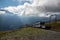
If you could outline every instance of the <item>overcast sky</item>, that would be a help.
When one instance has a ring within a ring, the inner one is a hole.
[[[0,9],[1,9],[7,10],[15,14],[18,14],[20,16],[35,16],[44,17],[48,17],[53,14],[60,14],[60,0],[0,0]],[[1,13],[2,13],[2,12],[1,11]],[[4,12],[3,11],[3,13],[4,13]],[[48,14],[48,15],[47,16],[47,14]]]

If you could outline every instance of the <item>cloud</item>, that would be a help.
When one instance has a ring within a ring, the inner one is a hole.
[[[3,11],[0,11],[0,14],[5,14],[7,12]]]
[[[60,12],[60,0],[49,0],[45,5],[45,7],[46,11],[51,12]]]
[[[15,14],[17,14],[21,16],[35,16],[44,17],[48,17],[53,14],[58,14],[60,13],[60,0],[27,0],[25,1],[29,1],[33,4],[31,4],[27,2],[24,3],[24,5],[20,5],[13,7],[15,6],[9,6],[2,9],[4,9],[9,11]],[[18,0],[20,2],[23,0]],[[58,13],[56,13],[56,12],[57,12]],[[48,14],[48,15],[47,16],[47,14]]]

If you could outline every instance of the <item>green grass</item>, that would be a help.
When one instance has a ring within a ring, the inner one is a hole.
[[[38,28],[26,27],[20,29],[7,31],[4,32],[0,32],[0,37],[1,39],[0,40],[2,40],[3,38],[3,40],[7,39],[11,37],[11,38],[14,37],[15,38],[16,37],[21,38],[22,36],[22,38],[26,37],[26,38],[30,37],[28,38],[33,38],[33,36],[39,36],[37,35],[47,34],[47,32],[46,32],[42,29]],[[10,38],[10,40],[11,40],[11,39]]]
[[[51,30],[55,30],[59,31],[60,29],[60,21],[56,21],[58,22],[52,22],[44,24],[47,26],[51,26]]]
[[[4,31],[0,31],[0,40],[38,40],[39,36],[44,35],[48,34],[47,33],[44,29],[36,28],[31,27],[27,26],[28,27],[19,28],[21,29],[12,30]],[[60,30],[60,22],[59,24],[60,20],[59,22],[52,22],[44,24],[47,26],[51,26],[51,30]]]

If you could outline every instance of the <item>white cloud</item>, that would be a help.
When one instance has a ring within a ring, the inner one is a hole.
[[[5,14],[5,11],[0,11],[0,14]]]
[[[58,8],[57,7],[59,6],[60,0],[26,0],[26,1],[29,1],[32,2],[32,4],[30,4],[26,2],[26,3],[24,3],[24,5],[18,5],[19,6],[13,7],[13,6],[9,6],[4,8],[2,8],[11,12],[15,14],[21,15],[20,16],[40,16],[40,17],[49,17],[50,16],[50,14],[48,14],[48,12],[45,12],[49,10],[50,11],[52,10],[55,11],[54,9],[52,9],[52,7]],[[22,0],[18,0],[20,3]],[[53,13],[53,12],[49,12],[49,13]],[[47,10],[46,8],[48,8]],[[48,14],[48,15],[47,14]]]

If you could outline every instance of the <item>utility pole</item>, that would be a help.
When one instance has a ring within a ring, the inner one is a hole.
[[[57,22],[57,15],[55,13],[55,22]]]
[[[51,20],[52,19],[53,19],[55,23],[57,20],[57,15],[55,14],[50,16],[50,22]]]

